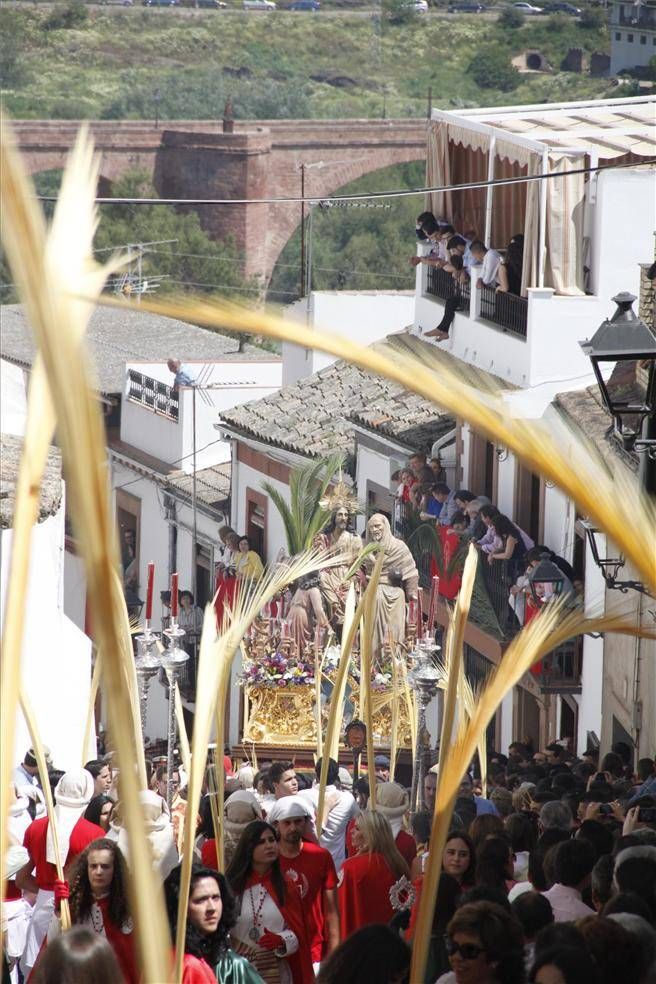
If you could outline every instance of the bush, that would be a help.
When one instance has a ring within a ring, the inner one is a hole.
[[[561,33],[570,27],[570,19],[562,14],[556,14],[549,17],[546,24],[546,27],[549,32],[556,33]]]
[[[524,25],[525,19],[521,11],[516,9],[513,7],[508,7],[502,10],[498,18],[498,23],[502,26],[509,29],[516,29],[520,28]]]
[[[57,7],[54,8],[44,23],[44,30],[72,29],[81,27],[86,24],[88,17],[88,12],[87,8],[82,0],[71,0],[73,1],[61,8]]]
[[[479,87],[497,89],[503,92],[513,91],[520,83],[520,75],[517,69],[512,65],[508,54],[497,48],[490,48],[479,51],[469,65],[468,72]]]
[[[599,30],[605,28],[607,21],[607,17],[605,11],[601,9],[586,7],[583,11],[580,17],[579,22],[580,27],[584,29]]]

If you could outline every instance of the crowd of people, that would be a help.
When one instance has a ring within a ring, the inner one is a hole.
[[[460,234],[446,218],[435,218],[433,212],[421,212],[416,221],[416,234],[418,239],[431,247],[424,255],[411,257],[410,261],[413,266],[424,265],[442,270],[454,279],[454,294],[446,298],[444,316],[439,325],[424,334],[442,341],[448,337],[450,327],[461,302],[462,287],[472,279],[474,268],[479,271],[476,277],[478,289],[487,288],[497,293],[521,294],[524,236],[519,233],[513,236],[503,253],[484,244],[472,229]]]
[[[535,544],[531,536],[512,519],[501,512],[486,495],[463,489],[451,489],[445,480],[445,473],[439,457],[428,459],[418,452],[410,458],[406,467],[395,473],[394,478],[397,482],[393,522],[396,535],[407,540],[418,522],[433,524],[441,532],[448,557],[453,557],[461,546],[473,543],[479,549],[481,561],[491,566],[500,561],[504,562],[502,573],[507,586],[508,620],[522,626],[538,613],[541,602],[553,588],[546,584],[537,586],[544,596],[537,601],[531,589],[529,578],[545,555],[563,573],[560,593],[569,595],[574,604],[582,586],[571,564],[544,544]],[[445,594],[449,590],[445,577],[440,591]],[[443,563],[442,574],[448,565]]]
[[[208,786],[196,805],[197,827],[184,942],[176,939],[182,845],[162,792],[168,777],[161,769],[151,769],[151,787],[140,795],[153,864],[163,887],[172,945],[184,947],[184,984],[311,984],[355,984],[365,980],[394,984],[407,981],[431,839],[439,764],[425,776],[422,807],[411,814],[409,789],[397,781],[387,756],[375,756],[376,797],[370,797],[369,783],[330,759],[325,794],[319,815],[320,759],[312,776],[289,761],[269,762],[257,772],[248,762],[238,768],[225,756],[226,792],[223,815],[224,858],[220,865]],[[472,772],[463,776],[442,857],[424,981],[442,984],[646,984],[656,981],[656,760],[632,761],[632,748],[620,742],[602,758],[591,748],[578,760],[559,742],[537,751],[525,740],[512,742],[506,755],[490,753],[485,791]],[[5,971],[10,980],[49,984],[137,982],[141,979],[127,889],[130,858],[110,757],[62,774],[52,769],[59,856],[66,878],[58,879],[54,841],[44,809],[33,750],[14,773],[3,931]],[[177,765],[174,809],[188,810],[184,770]],[[61,932],[61,905],[67,898],[73,929]]]

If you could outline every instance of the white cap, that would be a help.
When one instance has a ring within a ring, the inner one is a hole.
[[[272,823],[283,820],[308,817],[312,817],[312,808],[307,800],[298,796],[286,796],[276,801],[268,812],[267,817],[268,822]]]
[[[345,767],[340,767],[338,775],[339,775],[339,782],[341,787],[346,790],[351,791],[353,787],[353,777]]]

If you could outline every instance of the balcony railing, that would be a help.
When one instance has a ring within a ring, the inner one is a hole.
[[[511,332],[521,338],[527,339],[527,325],[528,303],[526,298],[507,292],[496,292],[494,288],[483,286],[480,290],[480,317],[500,326],[504,331]]]
[[[545,656],[533,671],[543,693],[581,693],[582,657],[582,637],[579,636],[568,640]]]
[[[459,294],[461,301],[460,310],[469,311],[470,299],[470,286],[468,282],[460,285],[456,282],[451,274],[438,267],[429,266],[427,269],[427,281],[426,292],[430,295],[446,300]]]
[[[632,5],[629,12],[625,12],[623,7],[620,8],[619,19],[619,25],[638,29],[643,28],[650,30],[656,29],[656,10],[652,8],[637,7]]]
[[[138,403],[171,420],[177,422],[179,418],[179,397],[177,391],[166,384],[132,369],[128,369],[129,386],[128,393],[128,399],[132,402]]]

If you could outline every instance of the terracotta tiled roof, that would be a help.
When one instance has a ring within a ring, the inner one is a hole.
[[[0,458],[2,465],[0,472],[0,530],[13,526],[13,521],[18,471],[23,448],[23,438],[8,434],[0,434]],[[57,513],[60,507],[62,494],[61,467],[61,454],[58,448],[50,447],[40,493],[38,523]]]

